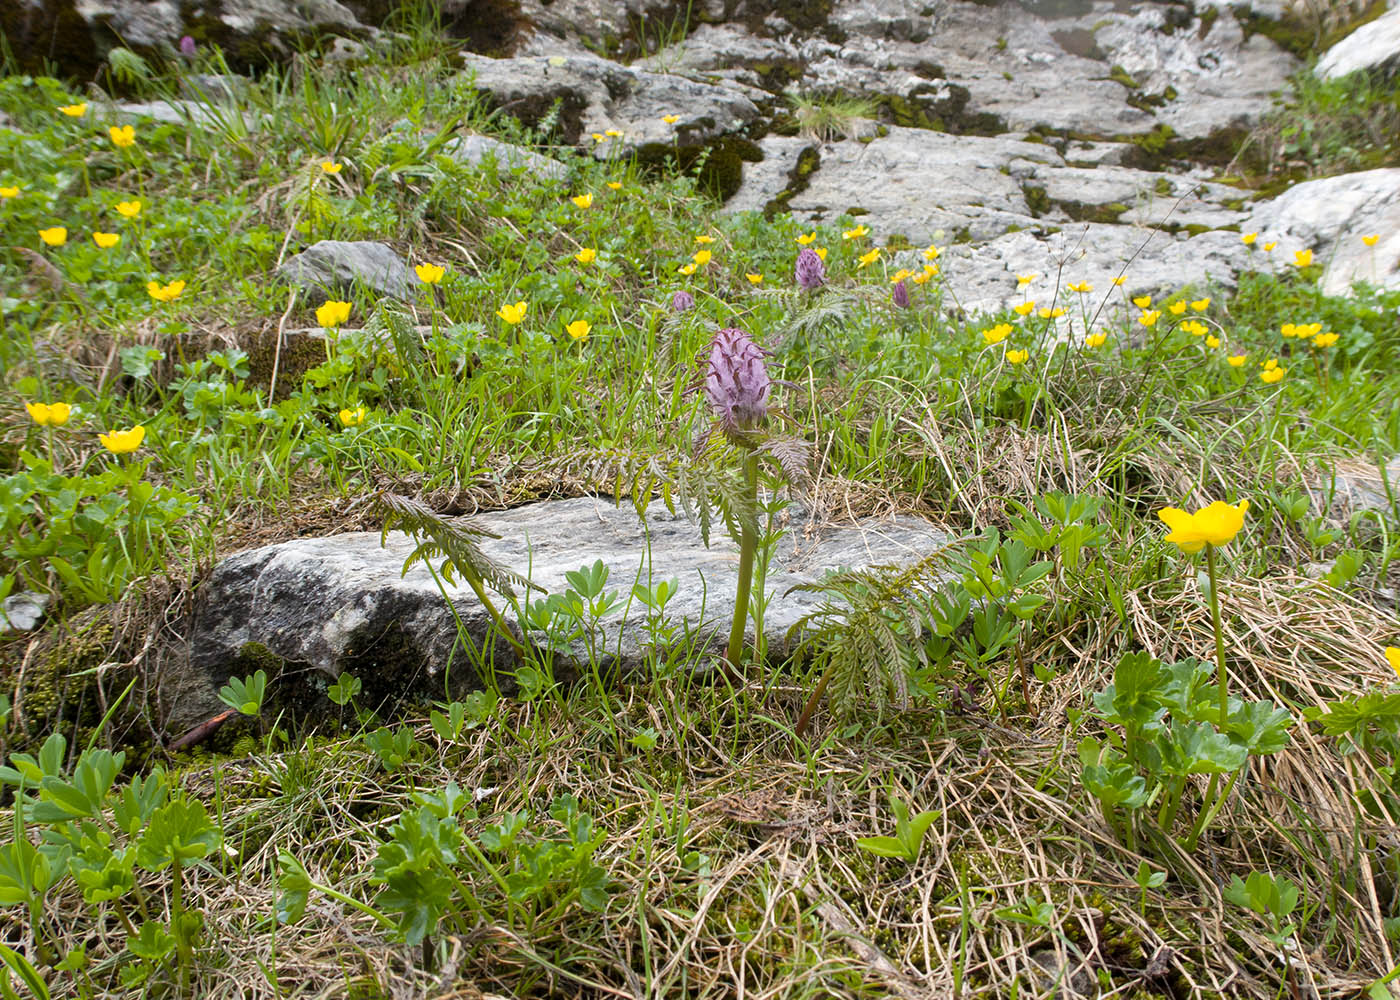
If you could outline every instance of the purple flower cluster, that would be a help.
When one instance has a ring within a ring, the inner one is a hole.
[[[892,299],[895,306],[906,309],[910,307],[910,302],[909,293],[904,281],[900,281],[894,284],[892,292]]]
[[[683,313],[694,307],[695,301],[692,294],[683,290],[679,290],[674,295],[672,301],[672,308],[675,313]]]
[[[825,278],[825,268],[823,260],[816,252],[809,247],[804,247],[798,254],[795,267],[795,281],[802,289],[813,290],[823,285]]]
[[[729,328],[718,330],[712,341],[704,388],[708,401],[725,428],[732,429],[753,428],[763,421],[767,413],[768,398],[772,384],[764,359],[765,353],[741,330]]]
[[[180,38],[178,45],[181,54],[187,58],[192,58],[196,55],[197,47],[195,40],[190,35],[185,35]]]

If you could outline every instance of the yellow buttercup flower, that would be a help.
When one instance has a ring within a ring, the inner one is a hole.
[[[1037,315],[1043,319],[1049,319],[1062,317],[1066,311],[1061,307],[1052,308],[1048,307],[1044,307],[1038,310]]]
[[[604,141],[606,137],[603,133],[597,132],[593,132],[591,136],[595,142],[600,143]]]
[[[824,263],[826,261],[828,250],[824,247],[816,247],[812,249]]]
[[[941,254],[941,250],[935,245],[929,245],[923,252],[924,259],[928,261],[935,261]]]
[[[1277,241],[1264,243],[1263,248],[1265,252],[1271,252],[1277,245]]]
[[[1192,514],[1178,508],[1168,507],[1158,511],[1158,517],[1172,529],[1164,540],[1175,543],[1184,553],[1193,554],[1198,552],[1207,545],[1218,547],[1228,544],[1242,528],[1245,514],[1249,507],[1249,500],[1244,500],[1234,507],[1221,501],[1216,501]]]
[[[817,234],[814,230],[813,232],[797,236],[795,241],[800,245],[807,246],[814,242],[817,237]]]
[[[593,202],[593,197],[591,193],[571,197],[571,201],[580,209],[586,209],[590,208]]]
[[[1283,367],[1274,367],[1260,372],[1260,377],[1263,382],[1267,384],[1272,384],[1276,383],[1282,379],[1286,373],[1287,369]]]
[[[596,258],[597,254],[595,248],[584,248],[573,257],[581,264],[588,264],[593,262]]]
[[[108,131],[112,143],[119,148],[127,148],[133,146],[136,140],[134,127],[130,125],[111,126]]]
[[[698,267],[702,267],[708,264],[712,258],[712,252],[708,250],[703,249],[695,252],[693,256],[693,260]]]
[[[905,268],[901,268],[888,278],[891,284],[896,284],[913,276],[913,272]]]
[[[1290,322],[1282,324],[1280,331],[1282,337],[1286,339],[1290,339],[1297,336],[1297,326]]]
[[[1005,360],[1012,365],[1018,365],[1026,361],[1028,357],[1028,350],[1022,349],[1017,350],[1008,350],[1005,355]]]
[[[1230,356],[1226,359],[1229,365],[1236,368],[1242,367],[1246,362],[1248,356],[1243,354],[1242,355]]]
[[[1332,346],[1338,341],[1339,335],[1334,332],[1323,333],[1313,338],[1312,343],[1319,348],[1326,348]]]
[[[414,267],[415,272],[420,281],[426,284],[435,284],[440,282],[445,273],[445,268],[441,266],[430,263],[424,263]]]
[[[99,434],[100,443],[110,452],[114,454],[125,454],[133,452],[141,446],[145,435],[145,428],[140,424],[126,430],[115,430]]]
[[[63,246],[67,240],[68,232],[66,228],[61,226],[57,226],[49,228],[38,230],[39,237],[44,244],[55,247]]]
[[[1016,305],[1012,310],[1020,317],[1028,316],[1035,308],[1035,302],[1032,300]]]
[[[1012,325],[1005,323],[1001,323],[982,331],[982,337],[988,346],[1003,342],[1013,331]]]
[[[182,280],[175,280],[165,285],[161,285],[154,281],[148,281],[147,290],[150,297],[164,303],[171,302],[180,296],[186,286],[186,282]]]
[[[714,238],[712,236],[701,234],[703,235],[698,235],[693,239],[696,244],[706,245],[714,242]]]
[[[1242,242],[1247,246],[1252,246],[1256,241],[1258,236],[1258,232],[1250,232],[1252,233],[1243,234],[1241,237]]]
[[[326,174],[331,175],[335,175],[342,171],[343,165],[332,161],[321,161],[320,166],[321,170]]]
[[[1081,294],[1091,293],[1094,289],[1094,285],[1086,281],[1069,284],[1067,287],[1069,291]]]
[[[1221,345],[1221,341],[1219,337],[1212,335],[1206,337],[1205,343],[1211,349],[1217,348]]]
[[[680,116],[676,114],[669,114],[662,117],[662,121],[668,124],[673,124],[678,121]]]
[[[697,264],[692,261],[683,265],[678,268],[678,273],[685,276],[693,275],[697,269]]]
[[[56,109],[66,116],[76,118],[83,117],[86,113],[88,106],[86,102],[81,102],[65,106],[61,106]]]
[[[860,238],[868,234],[870,230],[863,223],[854,228],[843,232],[842,237],[847,240]]]
[[[140,215],[142,208],[142,202],[136,199],[118,202],[115,207],[118,213],[125,218],[132,219],[136,218]]]
[[[1149,310],[1141,313],[1137,318],[1138,322],[1145,327],[1151,327],[1155,325],[1161,314],[1160,310]]]
[[[523,321],[527,308],[527,302],[522,300],[512,304],[505,304],[497,311],[496,315],[508,324],[515,325]]]
[[[748,281],[753,285],[760,285],[764,280],[763,274],[759,273],[746,273],[745,276]]]
[[[367,416],[365,407],[361,406],[352,410],[347,408],[339,411],[338,417],[343,427],[348,428],[362,425],[365,421]]]
[[[621,131],[616,129],[607,129],[604,134],[606,137],[613,138],[620,138],[625,134]]]
[[[342,301],[328,300],[317,308],[315,313],[318,325],[325,329],[333,329],[347,322],[351,311],[351,303]]]
[[[1116,287],[1120,287],[1125,284],[1127,279],[1126,276],[1119,276],[1114,278],[1112,283]]]
[[[0,186],[0,200],[6,200],[17,197],[20,190],[18,186]]]
[[[1379,241],[1379,234],[1372,234],[1368,235],[1365,235],[1361,237],[1363,244],[1369,247],[1373,247]]]
[[[565,326],[566,331],[573,340],[578,341],[586,340],[591,330],[591,324],[583,320],[576,320],[569,323]]]
[[[621,182],[611,181],[606,183],[606,185],[610,190],[617,191],[622,189],[623,185]]]
[[[1400,647],[1387,647],[1385,650],[1385,656],[1389,664],[1396,673],[1400,676]]]
[[[93,232],[92,235],[94,242],[99,248],[105,249],[109,249],[116,245],[120,239],[120,234],[101,232]]]
[[[1107,339],[1107,334],[1103,332],[1099,332],[1086,336],[1085,345],[1089,348],[1097,348],[1103,345]]]
[[[926,264],[920,273],[913,276],[912,281],[916,284],[923,284],[939,273],[940,269],[937,264]]]
[[[1191,309],[1196,312],[1204,312],[1210,306],[1211,298],[1208,297],[1190,302]]]
[[[859,267],[863,267],[878,260],[880,256],[880,250],[877,246],[865,254],[859,256]]]
[[[31,418],[37,425],[55,427],[65,425],[71,417],[71,407],[68,403],[58,402],[53,404],[33,403],[26,403],[25,407]]]
[[[1313,261],[1313,252],[1310,248],[1304,250],[1296,251],[1294,257],[1294,263],[1297,268],[1304,268],[1310,266]]]
[[[1023,275],[1017,274],[1018,289],[1028,285],[1032,282],[1039,276],[1038,273],[1032,273]]]
[[[1180,316],[1180,315],[1184,314],[1187,308],[1187,302],[1183,300],[1169,304],[1168,309],[1172,315]]]
[[[1185,332],[1197,337],[1205,336],[1210,329],[1204,324],[1194,319],[1188,320],[1180,324],[1180,328]]]
[[[1274,369],[1278,367],[1278,362],[1276,358],[1270,358],[1261,364],[1261,366],[1265,371]]]
[[[1134,305],[1141,309],[1147,309],[1151,306],[1152,298],[1150,295],[1144,295],[1142,296],[1134,297],[1132,301]]]

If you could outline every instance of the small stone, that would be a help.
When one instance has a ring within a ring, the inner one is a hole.
[[[451,139],[442,146],[442,153],[460,163],[477,166],[489,160],[494,161],[499,170],[523,171],[542,179],[562,180],[568,177],[568,169],[563,163],[525,148],[480,135],[469,135]]]
[[[25,591],[6,598],[0,606],[0,633],[17,632],[26,632],[35,628],[41,619],[50,601],[50,595]]]
[[[385,244],[367,241],[350,242],[323,240],[285,262],[275,273],[278,277],[321,299],[351,294],[356,288],[365,288],[382,295],[405,299],[412,297],[415,282],[407,265],[397,253]]]

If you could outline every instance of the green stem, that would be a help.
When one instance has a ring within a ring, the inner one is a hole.
[[[182,995],[190,996],[190,966],[192,959],[191,951],[184,919],[182,867],[178,856],[172,852],[171,927],[176,941],[177,959],[179,965]]]
[[[374,918],[380,925],[392,930],[398,928],[393,920],[367,904],[323,884],[311,882],[311,887],[321,893],[356,909]]]
[[[1219,720],[1219,728],[1224,733],[1229,717],[1227,681],[1223,635],[1220,612],[1216,563],[1215,546],[1208,544],[1206,548],[1208,573],[1210,582],[1210,603],[1215,640],[1220,705]]]
[[[813,691],[805,705],[797,722],[794,735],[799,739],[803,737],[811,718],[822,699],[829,684],[831,673],[829,669],[823,675],[817,686]]]
[[[1199,837],[1214,818],[1228,798],[1240,774],[1245,769],[1242,767],[1231,775],[1224,788],[1217,797],[1212,797],[1219,775],[1213,775],[1211,785],[1208,790],[1206,800],[1210,804],[1203,808],[1192,830],[1186,848],[1187,852],[1193,852],[1196,848]]]
[[[758,540],[757,529],[757,457],[748,454],[744,461],[745,495],[749,508],[743,519],[740,541],[740,557],[734,615],[726,653],[726,658],[732,670],[737,668],[743,650],[745,626],[747,621],[754,563]]]

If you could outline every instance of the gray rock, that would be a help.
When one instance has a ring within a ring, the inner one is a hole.
[[[1400,69],[1400,6],[1393,7],[1374,20],[1361,26],[1329,49],[1319,60],[1314,71],[1318,77],[1328,80],[1335,79],[1360,71],[1390,74]]]
[[[729,213],[744,211],[764,211],[770,203],[785,204],[789,190],[794,192],[806,182],[806,176],[801,176],[802,157],[807,156],[807,167],[815,169],[820,160],[818,144],[813,140],[796,137],[769,136],[759,141],[758,146],[764,157],[760,162],[745,165],[741,186],[737,193],[724,204],[722,211]]]
[[[322,240],[285,262],[275,273],[278,277],[324,299],[336,295],[348,294],[357,287],[363,287],[382,295],[400,298],[410,298],[414,285],[414,280],[406,264],[398,254],[385,244],[367,241],[349,242]]]
[[[1261,242],[1279,241],[1275,254],[1287,265],[1296,250],[1313,249],[1316,261],[1325,266],[1321,287],[1329,294],[1345,294],[1356,280],[1391,288],[1400,287],[1400,168],[1383,168],[1299,183],[1268,202],[1259,205],[1241,225],[1247,231],[1259,231]],[[1381,237],[1374,247],[1366,247],[1360,237],[1373,234]]]
[[[1225,185],[1215,184],[1177,175],[1111,166],[1082,168],[1054,165],[1038,166],[1026,176],[1025,184],[1041,184],[1048,202],[1059,207],[1071,218],[1175,227],[1198,226],[1217,228],[1239,224],[1247,213],[1225,207],[1225,203],[1247,197],[1248,193]]]
[[[1400,504],[1400,455],[1391,459],[1384,467],[1358,462],[1339,463],[1330,482],[1320,482],[1311,487],[1315,511],[1339,523],[1345,523],[1344,515],[1364,511],[1373,511],[1389,514],[1392,510],[1391,496]]]
[[[476,166],[488,160],[494,161],[500,170],[524,171],[542,179],[562,180],[568,177],[568,167],[559,161],[524,148],[481,135],[468,135],[447,140],[442,149],[443,153],[460,163]]]
[[[167,124],[175,124],[205,128],[228,122],[241,122],[244,129],[252,129],[258,117],[250,110],[230,104],[226,99],[205,100],[173,98],[146,102],[120,102],[111,106],[110,115],[118,121],[131,121],[150,120]]]
[[[0,634],[31,631],[38,625],[50,601],[50,595],[26,591],[7,597],[0,605]]]
[[[441,697],[449,662],[454,692],[473,686],[472,651],[462,647],[453,615],[427,568],[420,564],[400,574],[414,542],[399,532],[390,533],[383,548],[376,532],[289,541],[237,554],[222,561],[199,591],[191,645],[191,667],[213,687],[267,652],[318,677],[320,687],[346,669],[360,677],[369,696]],[[654,504],[644,524],[630,505],[614,506],[610,501],[583,498],[548,502],[473,518],[478,525],[503,536],[481,544],[487,555],[531,578],[534,585],[556,593],[567,588],[565,573],[601,559],[610,569],[609,587],[623,598],[601,623],[594,647],[606,666],[616,664],[626,675],[643,671],[652,642],[642,605],[628,599],[633,585],[677,579],[681,589],[666,608],[668,623],[677,627],[675,642],[699,651],[723,645],[735,594],[736,547],[721,530],[704,548],[695,526]],[[948,542],[947,536],[919,519],[901,517],[809,532],[799,517],[778,543],[766,583],[773,596],[764,620],[770,651],[783,651],[786,629],[820,602],[817,594],[787,592],[794,584],[816,582],[827,569],[913,562]],[[511,668],[511,654],[504,642],[489,640],[490,617],[466,585],[445,587],[475,650],[486,649],[500,670]],[[583,647],[576,645],[554,662],[561,673],[576,670],[588,660]]]
[[[484,91],[498,108],[533,126],[560,104],[560,124],[567,142],[581,142],[600,158],[630,153],[647,146],[698,146],[739,130],[759,116],[758,107],[734,85],[704,83],[673,74],[647,72],[594,56],[519,57],[499,60],[464,52],[465,67],[479,90]],[[596,143],[591,137],[613,129],[623,136]],[[661,119],[670,114],[680,115],[679,122],[667,123]]]

